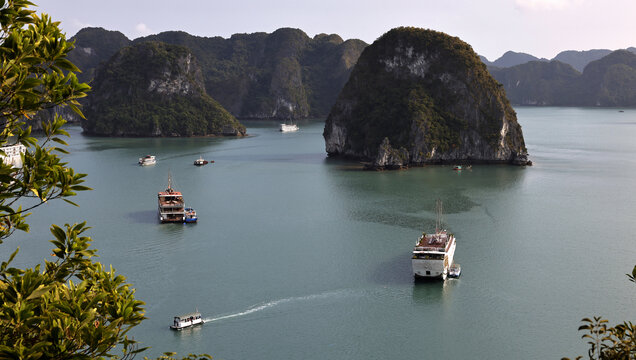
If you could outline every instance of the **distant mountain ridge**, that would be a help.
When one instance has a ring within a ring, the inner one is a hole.
[[[81,69],[80,80],[91,82],[95,77],[100,63],[104,63],[123,47],[154,41],[183,46],[190,49],[201,69],[206,94],[239,119],[254,118],[282,119],[316,117],[326,117],[363,50],[368,45],[360,40],[344,40],[338,35],[319,34],[311,38],[299,29],[282,28],[271,33],[234,34],[230,38],[193,36],[184,32],[172,31],[132,40],[117,31],[110,31],[99,28],[84,28],[74,36],[76,47],[69,55],[69,59]],[[605,73],[592,76],[592,71],[585,75],[584,67],[611,55],[611,50],[597,49],[584,51],[563,51],[551,60],[537,58],[529,54],[510,51],[493,62],[481,56],[494,78],[503,84],[511,103],[530,105],[595,106],[630,106],[631,90],[631,64],[614,64],[598,70]],[[601,87],[605,92],[583,92],[591,84]],[[79,121],[71,114],[64,114],[72,121]],[[622,89],[623,95],[614,94],[617,88]],[[632,47],[626,50],[636,54],[636,48]],[[627,56],[617,57],[629,63]]]
[[[598,60],[612,52],[612,50],[606,49],[593,49],[581,51],[570,50],[562,51],[553,58],[549,60],[544,58],[540,59],[530,54],[520,52],[508,51],[499,58],[492,62],[483,56],[479,56],[485,64],[489,67],[505,68],[520,65],[532,61],[549,61],[556,60],[570,65],[579,72],[582,72],[586,65],[593,61]],[[636,47],[630,47],[625,50],[636,54]]]
[[[626,50],[617,50],[597,60],[590,62],[581,73],[568,64],[555,60],[548,62],[534,61],[508,68],[488,68],[496,80],[503,84],[509,99],[513,104],[526,105],[557,106],[600,106],[604,107],[621,106],[636,106],[636,54]]]
[[[184,46],[190,50],[200,64],[206,92],[238,118],[263,118],[282,119],[326,116],[347,79],[360,54],[367,44],[360,40],[354,39],[345,41],[338,35],[319,34],[311,38],[299,29],[283,28],[270,33],[236,34],[227,39],[220,37],[198,37],[179,31],[166,32],[137,39],[131,41],[120,33],[99,28],[87,28],[79,31],[72,39],[76,41],[76,49],[71,52],[70,59],[83,70],[82,81],[89,81],[95,77],[99,64],[105,62],[117,51],[125,46],[138,44],[149,41],[159,41],[169,44]]]

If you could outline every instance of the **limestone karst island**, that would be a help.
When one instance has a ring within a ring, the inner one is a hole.
[[[327,118],[323,134],[329,156],[338,156],[370,162],[373,168],[391,169],[417,165],[463,162],[470,163],[507,163],[521,165],[529,164],[521,127],[501,85],[491,77],[486,67],[468,44],[455,37],[431,30],[402,27],[389,31],[364,50]]]

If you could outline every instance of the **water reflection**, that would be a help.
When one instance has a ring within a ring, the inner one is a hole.
[[[387,261],[379,263],[371,274],[371,280],[380,285],[389,285],[393,286],[398,285],[407,285],[413,282],[413,272],[411,267],[410,252],[406,252]]]
[[[327,164],[326,179],[331,182],[330,189],[338,195],[351,220],[397,226],[420,230],[430,229],[434,223],[434,204],[436,199],[442,199],[444,204],[444,215],[450,215],[464,213],[481,206],[476,195],[491,190],[501,191],[508,188],[515,187],[522,181],[526,172],[533,170],[512,166],[488,165],[475,165],[472,170],[459,174],[449,166],[429,166],[421,168],[414,168],[404,171],[387,171],[383,172],[367,171],[351,171],[359,166],[356,162],[348,167],[346,162],[328,160]]]
[[[426,280],[413,278],[413,287],[412,298],[414,303],[423,305],[424,304],[428,305],[438,303],[444,303],[451,300],[450,299],[454,288],[459,285],[460,279],[448,279],[444,281],[438,280]]]

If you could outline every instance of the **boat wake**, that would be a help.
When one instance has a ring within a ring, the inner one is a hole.
[[[248,315],[282,305],[287,303],[317,300],[345,295],[347,291],[341,290],[339,291],[334,291],[298,297],[293,297],[281,299],[261,304],[255,305],[241,312],[204,319],[204,323],[212,322],[235,318]]]

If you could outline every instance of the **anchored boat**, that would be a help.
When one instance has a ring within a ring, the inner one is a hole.
[[[201,155],[200,158],[194,161],[194,165],[197,166],[202,166],[208,164],[208,161],[204,160]]]
[[[283,123],[281,124],[280,125],[279,130],[282,132],[294,132],[299,130],[299,128],[296,124],[290,123],[291,124]]]
[[[158,193],[158,206],[159,220],[163,223],[173,222],[178,223],[184,223],[186,218],[185,204],[182,193],[173,189],[171,185],[171,176],[169,176],[168,182],[168,186],[165,190]]]
[[[198,218],[196,212],[193,208],[189,207],[186,207],[185,210],[185,222],[188,223],[192,223],[197,222]]]
[[[416,243],[412,253],[412,266],[415,278],[426,278],[433,279],[437,278],[445,280],[449,273],[449,269],[453,263],[454,254],[456,246],[456,240],[454,235],[446,230],[441,229],[442,223],[442,201],[437,199],[436,208],[437,217],[435,233],[431,234],[423,233]]]
[[[459,278],[459,277],[461,274],[461,268],[460,264],[455,263],[451,265],[448,272],[448,277],[451,278]]]
[[[204,322],[199,311],[174,317],[173,324],[169,327],[174,330],[180,330],[194,325],[203,324]]]

